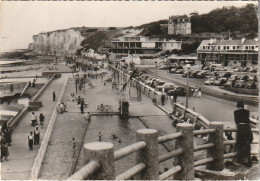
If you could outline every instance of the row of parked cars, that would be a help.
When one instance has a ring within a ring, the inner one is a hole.
[[[161,91],[167,93],[168,96],[173,96],[175,93],[178,96],[186,96],[186,89],[180,86],[176,86],[175,84],[168,82],[166,82],[151,75],[147,74],[144,74],[139,77],[139,79],[140,81],[149,86],[153,88],[158,91]]]
[[[257,85],[258,79],[256,75],[252,76],[254,75],[247,76],[249,75],[236,75],[228,72],[226,73],[219,74],[209,78],[209,79],[205,81],[205,85],[213,85],[229,87],[242,88],[252,89],[256,89],[258,87]]]

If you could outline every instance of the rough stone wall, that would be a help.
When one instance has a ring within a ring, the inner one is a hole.
[[[53,55],[68,55],[75,54],[78,48],[79,49],[80,48],[80,44],[84,38],[81,35],[79,31],[76,31],[72,29],[68,29],[68,30],[55,31],[53,32],[41,33],[33,36],[33,44],[29,46],[36,52],[40,54]]]

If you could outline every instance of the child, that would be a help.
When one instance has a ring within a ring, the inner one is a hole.
[[[77,148],[76,147],[76,145],[75,138],[72,138],[72,141],[73,149]]]

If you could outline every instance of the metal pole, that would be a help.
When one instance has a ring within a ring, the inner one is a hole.
[[[156,80],[157,78],[157,61],[155,61],[156,71]]]
[[[189,89],[188,80],[189,68],[187,68],[187,87],[186,100],[186,108],[188,108],[188,103]]]

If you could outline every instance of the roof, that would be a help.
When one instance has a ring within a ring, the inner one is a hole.
[[[174,20],[181,19],[186,19],[190,18],[186,15],[182,15],[178,16],[179,15],[175,16],[171,16],[168,18]]]
[[[203,40],[200,45],[197,49],[198,50],[208,51],[213,51],[210,49],[206,49],[204,50],[203,47],[204,46],[238,46],[240,47],[236,50],[242,50],[242,46],[256,46],[258,45],[258,41],[254,40],[255,39],[250,39],[244,40],[244,42],[243,43],[241,39],[239,40],[217,40],[212,39],[210,40]]]
[[[171,59],[177,59],[181,60],[182,59],[186,60],[187,59],[193,59],[194,60],[199,59],[195,56],[180,56],[172,55],[166,58]]]

